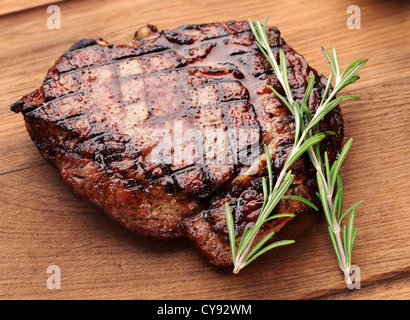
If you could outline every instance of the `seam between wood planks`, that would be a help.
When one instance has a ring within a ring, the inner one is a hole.
[[[29,169],[35,168],[41,166],[47,165],[49,163],[40,163],[42,164],[38,164],[33,166],[21,168],[8,171],[0,173],[0,176],[7,175],[5,174],[13,173],[26,170]]]
[[[399,270],[382,273],[374,276],[370,279],[365,281],[361,281],[361,289],[358,290],[364,290],[371,287],[375,285],[379,285],[382,283],[390,283],[398,281],[403,279],[410,278],[410,267],[406,267],[406,268]],[[332,297],[336,297],[341,294],[346,294],[350,291],[354,291],[358,289],[349,289],[344,288],[340,289],[331,289],[331,291],[327,290],[317,291],[310,295],[301,299],[312,300],[319,300],[332,299]]]

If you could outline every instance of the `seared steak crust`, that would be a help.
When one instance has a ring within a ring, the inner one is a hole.
[[[154,26],[148,25],[138,31],[130,43],[123,45],[113,45],[101,39],[79,41],[61,56],[49,71],[41,87],[12,105],[12,111],[23,113],[27,129],[37,147],[46,160],[59,169],[63,178],[77,196],[98,205],[114,220],[140,234],[164,239],[184,236],[192,240],[209,261],[218,265],[230,265],[231,260],[225,224],[224,203],[229,202],[234,212],[238,239],[245,228],[256,221],[262,202],[261,177],[266,174],[262,143],[268,145],[275,174],[280,172],[293,141],[293,120],[285,105],[269,90],[269,84],[282,93],[282,88],[268,63],[258,49],[247,22],[233,22],[183,26],[174,30],[157,31]],[[281,38],[277,28],[268,28],[270,43],[276,56],[280,47],[285,51],[288,62],[288,77],[295,101],[301,100],[310,76],[314,74],[317,79],[308,105],[313,114],[319,105],[327,80],[309,66],[303,57],[297,53]],[[291,169],[296,175],[289,192],[313,200],[316,189],[312,167],[306,157],[299,159]],[[327,137],[323,145],[332,162],[341,146],[343,127],[339,108],[326,115],[320,125],[322,131],[335,131],[337,135]],[[305,205],[296,201],[282,200],[275,212],[299,213],[308,210]],[[267,232],[278,231],[290,218],[275,219],[260,232],[260,238]]]

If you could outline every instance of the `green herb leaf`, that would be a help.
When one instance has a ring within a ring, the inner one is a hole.
[[[336,182],[336,180],[343,162],[345,159],[350,149],[353,142],[353,139],[349,139],[344,146],[337,160],[333,163],[330,174],[329,185],[331,190],[333,190]]]
[[[308,149],[322,140],[327,136],[323,133],[319,133],[306,139],[304,143],[298,148],[292,148],[291,153],[288,157],[286,162],[284,166],[284,170],[288,170],[293,163]]]
[[[225,203],[225,215],[228,228],[228,233],[232,256],[233,263],[236,259],[236,246],[235,233],[235,229],[234,222],[231,210],[229,204]]]
[[[293,240],[281,240],[283,241],[278,241],[267,246],[262,249],[255,254],[249,259],[244,263],[244,267],[261,255],[270,250],[278,247],[287,245],[295,243],[295,241]]]
[[[364,200],[361,200],[359,201],[353,205],[343,213],[339,219],[339,226],[341,223],[343,218],[359,205],[364,202],[362,201]]]
[[[290,199],[300,201],[308,205],[313,208],[313,209],[317,211],[319,210],[315,204],[305,198],[299,196],[293,195],[286,195],[282,196],[282,199]]]

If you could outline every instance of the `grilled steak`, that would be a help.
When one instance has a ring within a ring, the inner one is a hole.
[[[28,132],[44,158],[60,171],[62,177],[77,196],[98,205],[113,219],[132,231],[148,236],[166,239],[183,236],[191,239],[210,262],[217,265],[232,264],[225,223],[224,204],[229,203],[233,211],[238,241],[245,227],[253,225],[259,213],[263,198],[260,178],[267,174],[262,144],[268,145],[275,174],[280,172],[293,141],[294,120],[286,107],[268,88],[270,84],[282,93],[282,88],[268,63],[258,49],[247,22],[233,22],[183,26],[173,30],[159,31],[152,25],[141,28],[130,43],[123,45],[113,45],[101,39],[79,41],[61,56],[49,71],[41,87],[12,105],[11,110],[23,113]],[[278,29],[268,27],[270,43],[276,56],[280,47],[285,51],[288,64],[288,76],[294,99],[300,102],[311,74],[316,75],[316,81],[309,103],[310,111],[315,112],[322,97],[327,80],[315,70],[281,38]],[[295,178],[289,192],[313,200],[316,189],[313,169],[305,156],[298,160],[292,167]],[[322,144],[322,149],[327,151],[332,162],[341,146],[343,128],[340,110],[336,107],[320,124],[322,131],[333,130],[337,135],[327,137]],[[309,209],[303,203],[292,200],[281,200],[274,213],[300,213]],[[280,218],[269,222],[259,234],[260,238],[270,231],[279,231],[290,218]]]

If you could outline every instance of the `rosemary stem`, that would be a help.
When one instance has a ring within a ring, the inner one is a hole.
[[[245,258],[246,258],[249,251],[253,242],[255,237],[250,241],[249,245],[248,245],[240,256],[241,257],[237,257],[237,261],[235,262],[234,267],[233,273],[237,275],[242,268]]]
[[[322,107],[323,106],[327,105],[333,98],[337,92],[337,90],[333,90],[329,95],[327,99],[325,100],[323,104],[321,104],[318,108],[319,111]],[[335,82],[335,87],[336,89],[339,83],[337,82]]]
[[[284,89],[288,99],[291,105],[294,101],[293,98],[290,93],[286,91],[285,81],[281,72],[280,71],[275,58],[272,53],[272,51],[265,48],[266,51],[270,59],[270,60],[275,64],[271,66],[275,69],[274,70],[276,75],[281,85]]]
[[[350,269],[347,265],[345,254],[343,248],[341,237],[341,232],[340,227],[337,226],[337,230],[333,230],[338,248],[340,253],[341,266],[340,267],[344,274],[346,284],[351,284],[352,282],[350,276]]]
[[[285,92],[289,102],[292,105],[294,101],[290,91],[289,93],[285,84],[285,80],[283,75],[277,63],[272,51],[270,47],[263,46],[263,43],[262,46],[264,49],[269,58],[270,59],[268,59],[271,64],[280,83]]]
[[[350,272],[350,268],[348,266],[342,242],[341,235],[341,229],[334,215],[330,226],[335,237],[337,245],[340,255],[340,259],[341,263],[340,268],[344,274],[346,284],[351,284]],[[334,203],[333,199],[332,192],[330,192],[329,187],[327,181],[323,178],[325,190],[326,192],[328,205],[331,213],[333,210]],[[320,175],[323,175],[323,169],[318,160],[314,152],[312,146],[310,149],[315,168]]]
[[[282,170],[275,184],[274,189],[277,189],[280,185],[281,184],[284,177],[286,173],[286,171],[284,170]],[[270,160],[271,159],[267,160],[270,161]]]

